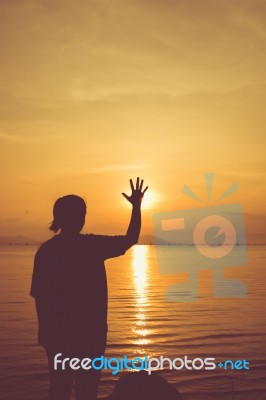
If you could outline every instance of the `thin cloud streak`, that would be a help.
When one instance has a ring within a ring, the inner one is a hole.
[[[11,134],[3,132],[0,132],[0,140],[7,141],[5,142],[22,143],[30,143],[44,141],[58,139],[62,137],[62,135],[46,134],[42,134],[36,133],[36,135],[13,134]]]

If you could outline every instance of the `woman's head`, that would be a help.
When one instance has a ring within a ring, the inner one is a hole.
[[[62,232],[72,233],[79,233],[82,229],[84,225],[85,221],[86,209],[86,205],[85,201],[81,197],[74,195],[67,195],[56,200],[53,209],[53,215],[54,219],[49,229],[56,233],[60,228]]]

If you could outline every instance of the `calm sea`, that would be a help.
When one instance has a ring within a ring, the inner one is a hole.
[[[171,371],[167,368],[159,372],[180,390],[185,400],[266,400],[266,284],[266,246],[248,246],[249,265],[225,269],[226,277],[240,279],[247,283],[248,295],[241,299],[221,299],[213,298],[211,271],[202,271],[199,276],[199,301],[167,303],[164,299],[164,292],[167,286],[176,282],[180,279],[185,281],[185,275],[161,275],[158,269],[155,246],[134,246],[125,256],[110,260],[106,264],[109,288],[109,331],[106,357],[122,357],[126,355],[130,358],[146,356],[153,357],[162,356],[172,358],[188,356],[193,357],[215,357],[217,361],[230,359],[234,360],[245,359],[250,362],[250,370],[225,370],[218,368],[212,371],[191,371],[187,370]],[[48,384],[48,373],[45,354],[42,348],[36,344],[37,325],[34,302],[29,296],[33,259],[37,248],[29,246],[0,246],[1,357],[1,400],[45,400]],[[173,246],[160,246],[159,251],[167,258],[175,257],[180,265],[192,249],[187,246],[180,246],[173,251]],[[98,397],[103,398],[112,392],[116,381],[122,373],[114,377],[109,370],[103,373]]]

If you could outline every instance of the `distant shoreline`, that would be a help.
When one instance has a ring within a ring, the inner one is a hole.
[[[160,243],[156,244],[157,243],[138,243],[135,245],[144,246],[172,246],[170,247],[177,246],[181,246],[194,247],[195,245],[200,246],[206,246],[206,244],[202,244],[198,243],[196,244],[176,243],[163,243],[165,244]],[[43,242],[44,244],[45,240],[41,242],[31,243],[23,243],[9,242],[4,242],[0,243],[0,246],[22,246],[26,247],[31,246],[40,246]],[[236,244],[236,246],[266,246],[266,243],[247,243],[245,244]],[[218,247],[220,245],[214,244],[208,244],[214,247]],[[224,246],[230,246],[233,245],[229,243]]]

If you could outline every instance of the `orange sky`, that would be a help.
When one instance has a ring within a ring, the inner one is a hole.
[[[143,234],[152,233],[151,217],[154,212],[194,207],[199,204],[180,193],[184,183],[205,198],[204,172],[215,173],[214,192],[217,198],[232,182],[237,182],[240,191],[223,202],[240,202],[243,206],[249,241],[266,241],[265,184],[265,93],[266,71],[265,54],[266,24],[266,5],[263,0],[227,1],[218,0],[146,1],[36,0],[1,0],[0,5],[1,24],[0,47],[1,53],[0,76],[0,157],[1,182],[0,235],[14,235],[21,234],[40,239],[49,237],[48,225],[52,218],[52,206],[57,197],[71,192],[86,197],[88,205],[88,219],[85,231],[114,234],[125,232],[130,209],[120,192],[127,190],[129,177],[142,176],[151,189],[150,198],[143,215]]]

